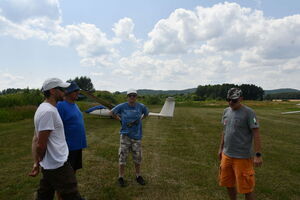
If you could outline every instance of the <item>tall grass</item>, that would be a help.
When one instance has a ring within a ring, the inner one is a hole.
[[[37,105],[39,105],[43,100],[43,96],[39,90],[24,90],[23,92],[12,94],[0,95],[0,122],[12,122],[25,119],[28,118],[32,118],[36,109]]]
[[[41,92],[38,90],[24,90],[26,91],[14,94],[0,95],[0,108],[4,108],[18,106],[35,105],[35,106],[39,105],[42,101],[43,100],[43,96]]]
[[[25,105],[27,106],[17,106],[5,108],[0,108],[0,122],[13,122],[29,118],[33,118],[35,112],[37,107],[35,106],[29,105]]]

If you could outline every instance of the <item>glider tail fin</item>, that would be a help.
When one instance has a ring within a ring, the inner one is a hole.
[[[154,116],[169,117],[173,117],[175,106],[175,99],[172,97],[168,97],[165,102],[160,113],[149,113],[150,116]]]

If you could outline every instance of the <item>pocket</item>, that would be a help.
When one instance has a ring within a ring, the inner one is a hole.
[[[222,167],[221,169],[221,165],[220,163],[219,167],[218,180],[220,184],[221,178],[221,173]]]
[[[244,189],[249,189],[254,188],[255,184],[255,173],[253,169],[245,171],[242,172],[242,184],[243,182],[242,187]]]

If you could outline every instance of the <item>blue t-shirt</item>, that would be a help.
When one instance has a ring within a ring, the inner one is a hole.
[[[112,111],[115,114],[120,116],[122,125],[121,127],[120,134],[124,134],[133,139],[139,140],[142,139],[142,121],[141,119],[142,115],[148,116],[148,110],[146,106],[140,103],[136,102],[134,106],[130,106],[127,102],[124,103],[120,104],[113,108]]]
[[[74,103],[70,103],[66,101],[61,101],[57,103],[57,108],[64,125],[64,128],[66,139],[67,144],[70,151],[82,149],[87,147],[86,137],[84,123],[83,116],[77,105]]]

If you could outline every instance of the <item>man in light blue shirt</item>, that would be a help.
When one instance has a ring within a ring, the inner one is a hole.
[[[137,102],[137,91],[133,89],[127,90],[127,95],[128,101],[124,103],[118,105],[112,109],[111,113],[113,117],[121,122],[120,138],[119,159],[119,177],[118,181],[120,186],[122,187],[126,186],[124,178],[125,167],[127,158],[130,151],[132,151],[133,156],[133,160],[135,164],[136,176],[136,180],[140,185],[145,185],[145,182],[143,178],[140,174],[140,166],[142,158],[142,149],[141,145],[142,133],[142,119],[148,116],[149,112],[146,106],[142,104]]]

